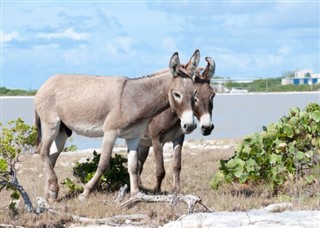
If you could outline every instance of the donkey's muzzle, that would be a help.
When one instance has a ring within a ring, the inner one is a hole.
[[[211,134],[212,130],[214,129],[214,125],[213,124],[210,126],[203,126],[201,127],[201,131],[202,135],[206,136]]]
[[[183,113],[181,119],[181,127],[184,134],[190,134],[196,127],[196,125],[193,112],[191,111],[187,111]]]
[[[191,124],[184,124],[183,126],[183,130],[184,134],[190,134],[197,126],[197,124],[195,123]]]

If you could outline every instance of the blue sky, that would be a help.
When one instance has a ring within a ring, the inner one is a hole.
[[[167,67],[170,57],[175,51],[179,52],[181,62],[187,62],[195,49],[199,49],[201,53],[201,65],[205,65],[204,56],[212,56],[216,62],[216,75],[234,78],[260,78],[281,76],[284,72],[307,68],[316,72],[320,72],[320,1],[172,1],[168,2],[134,1],[11,1],[1,0],[1,85],[11,88],[38,89],[45,80],[56,73],[74,73],[100,75],[121,75],[131,77],[137,77],[151,73]]]

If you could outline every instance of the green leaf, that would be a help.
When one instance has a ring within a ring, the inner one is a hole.
[[[226,164],[227,167],[231,169],[236,167],[238,166],[243,167],[245,163],[242,159],[238,158],[234,158],[234,159],[229,160]]]
[[[310,184],[311,183],[315,180],[315,176],[311,174],[312,175],[309,175],[305,177],[306,181]]]
[[[19,192],[15,190],[15,192],[14,190],[12,194],[11,195],[11,199],[12,199],[16,200],[20,198],[20,196]]]
[[[290,111],[290,116],[297,116],[299,114],[300,110],[298,107],[293,107]]]
[[[300,151],[298,151],[295,155],[296,159],[299,160],[303,160],[305,156],[305,153]]]
[[[0,158],[0,172],[6,172],[8,168],[6,160],[4,158]]]
[[[210,186],[213,190],[217,190],[223,181],[224,177],[224,174],[220,171],[216,173],[210,184]]]
[[[292,125],[296,125],[300,119],[299,117],[295,116],[294,116],[290,118],[289,123]]]
[[[246,166],[246,170],[249,172],[253,171],[258,168],[258,165],[256,161],[252,158],[251,157],[248,161],[247,159]]]
[[[248,145],[244,146],[244,148],[242,150],[243,154],[244,153],[250,154],[251,148],[249,145]]]
[[[320,121],[320,111],[318,110],[310,113],[310,117],[316,122],[319,123]],[[320,125],[317,126],[320,128]]]
[[[282,156],[283,155],[272,153],[270,156],[270,163],[272,164],[276,164],[280,162],[281,162]]]

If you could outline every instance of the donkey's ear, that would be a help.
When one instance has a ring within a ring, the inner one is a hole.
[[[199,64],[200,58],[200,52],[197,48],[192,56],[186,66],[187,71],[193,76],[196,72],[197,68]]]
[[[215,65],[216,67],[214,60],[210,57],[206,57],[205,59],[207,62],[208,63],[205,69],[202,74],[202,77],[201,78],[209,81],[213,78],[215,71]]]
[[[200,73],[205,69],[202,67],[198,67],[193,77],[192,77],[195,82],[196,78],[202,79],[200,78],[202,78],[202,74]]]
[[[180,64],[180,60],[177,52],[175,52],[171,58],[169,64],[169,68],[173,77],[177,76],[178,70]]]

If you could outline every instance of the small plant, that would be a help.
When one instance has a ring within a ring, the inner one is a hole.
[[[73,138],[71,137],[68,138],[69,143],[66,144],[63,150],[63,152],[73,152],[77,151],[78,147],[77,149],[77,145],[73,144],[70,145],[68,144],[73,142]]]
[[[106,191],[111,192],[119,190],[120,187],[125,185],[125,184],[129,185],[129,176],[126,165],[128,160],[120,155],[116,154],[111,158],[109,166],[107,170],[100,178],[95,188],[99,191]],[[74,175],[78,180],[79,182],[84,184],[88,182],[92,178],[95,173],[97,169],[100,155],[94,150],[92,159],[87,158],[85,163],[77,163],[73,169]],[[66,178],[62,184],[68,187],[70,193],[77,193],[83,191],[82,187],[74,183],[70,178]]]
[[[289,115],[282,117],[278,123],[272,123],[267,127],[263,127],[262,133],[256,133],[245,138],[241,144],[236,148],[235,155],[231,158],[227,160],[220,160],[219,172],[212,178],[211,187],[216,190],[223,182],[229,183],[233,182],[246,183],[250,183],[264,182],[271,183],[272,187],[275,192],[288,180],[294,180],[299,178],[303,178],[308,183],[314,182],[317,173],[320,168],[320,105],[315,103],[310,103],[303,112],[297,108],[293,108],[289,111]]]
[[[7,126],[3,126],[0,121],[0,131],[1,135],[0,140],[0,192],[4,189],[12,191],[11,198],[12,200],[8,208],[14,211],[16,206],[14,200],[18,199],[20,194],[24,200],[27,207],[28,211],[32,212],[33,210],[32,204],[28,195],[20,184],[17,177],[16,168],[16,163],[20,162],[19,157],[25,153],[29,152],[34,147],[36,140],[36,129],[26,124],[25,124],[23,120],[19,118],[18,120],[8,122]]]

